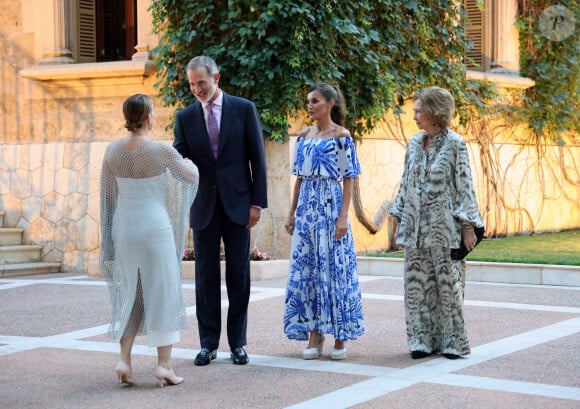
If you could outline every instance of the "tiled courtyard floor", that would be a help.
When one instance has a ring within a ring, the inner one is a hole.
[[[411,360],[406,346],[401,279],[396,277],[360,276],[367,333],[358,340],[347,344],[348,360],[336,362],[328,358],[333,342],[327,339],[324,358],[306,362],[300,357],[306,343],[287,340],[282,330],[285,278],[253,281],[249,318],[247,351],[250,355],[250,365],[238,366],[231,363],[224,331],[217,360],[207,367],[194,367],[193,360],[199,348],[196,326],[194,286],[193,280],[184,280],[183,286],[190,326],[182,332],[182,340],[174,349],[174,370],[186,380],[180,386],[157,388],[153,374],[156,363],[156,350],[145,346],[144,339],[140,337],[134,351],[133,367],[137,384],[131,388],[117,385],[114,369],[118,359],[118,345],[106,336],[109,317],[109,300],[106,286],[101,279],[69,274],[46,275],[0,279],[0,408],[143,408],[345,408],[518,408],[580,409],[580,287],[540,286],[467,282],[465,312],[472,353],[468,358],[454,361],[437,356],[417,361]],[[222,293],[224,318],[227,304],[224,289]]]

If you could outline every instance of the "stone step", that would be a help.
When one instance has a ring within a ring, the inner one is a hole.
[[[32,262],[34,263],[24,263],[8,264],[0,265],[0,277],[4,278],[9,277],[22,276],[43,274],[52,273],[56,273],[60,272],[61,263]]]
[[[507,263],[472,261],[467,261],[466,279],[470,281],[535,285],[547,285],[580,287],[580,266],[539,264]],[[400,258],[372,257],[358,256],[357,261],[357,269],[359,274],[404,277],[404,259]]]
[[[9,246],[0,246],[0,265],[23,263],[39,262],[42,246],[38,245],[11,245]]]
[[[22,244],[22,234],[25,230],[21,228],[6,228],[0,227],[0,246],[14,245],[18,245]]]

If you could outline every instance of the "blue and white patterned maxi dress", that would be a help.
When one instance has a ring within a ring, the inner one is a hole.
[[[363,311],[357,273],[355,248],[350,222],[347,233],[338,241],[335,237],[336,224],[342,205],[342,178],[356,178],[361,172],[353,140],[350,136],[333,138],[297,138],[291,172],[302,180],[297,204],[295,225],[291,246],[289,275],[286,295],[284,319],[284,332],[289,339],[308,340],[309,332],[314,331],[333,335],[335,339],[343,341],[355,339],[364,333]]]

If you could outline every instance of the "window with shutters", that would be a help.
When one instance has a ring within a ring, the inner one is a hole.
[[[478,0],[464,0],[464,6],[469,21],[466,30],[467,37],[472,44],[472,48],[466,51],[467,63],[467,67],[472,70],[487,71],[490,67],[490,60],[488,46],[488,33],[486,29],[486,13],[478,7]]]
[[[136,10],[136,0],[77,0],[76,5],[77,27],[76,46],[74,52],[78,63],[130,60],[135,51],[134,47],[137,43]]]

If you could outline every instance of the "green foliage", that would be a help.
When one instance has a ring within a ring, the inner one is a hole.
[[[373,129],[376,123],[390,110],[400,110],[405,101],[419,89],[429,85],[437,85],[448,88],[456,98],[459,108],[478,100],[478,87],[464,78],[463,54],[468,46],[463,29],[464,17],[456,0],[370,0],[362,1],[316,0],[307,1],[293,0],[201,0],[197,1],[155,0],[151,6],[154,29],[161,36],[159,45],[155,51],[156,61],[160,69],[158,86],[163,102],[168,106],[182,107],[194,101],[185,78],[185,66],[193,56],[204,54],[213,57],[220,67],[222,88],[228,92],[251,99],[256,103],[266,132],[270,139],[280,142],[287,140],[290,119],[304,111],[308,85],[314,82],[328,82],[339,86],[345,95],[347,107],[347,128],[357,137]]]
[[[539,17],[546,8],[553,5],[562,5],[574,12],[576,22],[580,22],[580,11],[578,0],[560,0],[556,1],[538,0],[528,0],[525,4],[516,24],[520,34],[520,63],[521,75],[535,80],[535,86],[523,92],[520,104],[509,109],[509,116],[514,120],[528,125],[536,136],[540,136],[541,140],[560,139],[560,134],[567,131],[580,132],[580,108],[579,104],[580,92],[580,71],[578,67],[580,52],[580,42],[576,32],[564,40],[554,41],[545,37],[539,28]]]

